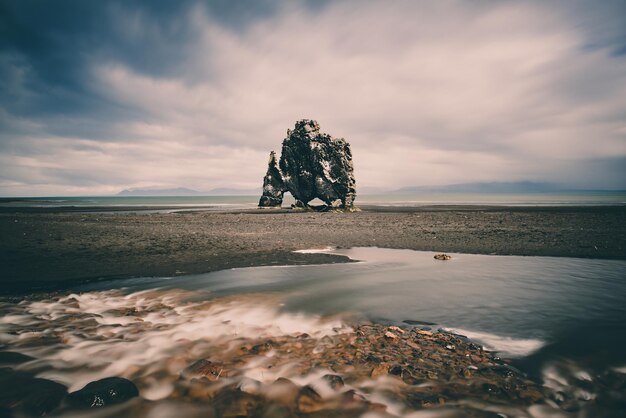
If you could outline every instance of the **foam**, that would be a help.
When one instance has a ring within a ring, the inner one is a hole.
[[[297,250],[293,251],[294,253],[305,254],[326,254],[331,253],[336,250],[336,248],[331,246],[326,246],[328,247],[313,249],[309,249]]]
[[[336,318],[322,318],[318,316],[281,312],[279,302],[269,297],[250,297],[226,298],[215,301],[189,301],[198,294],[177,290],[150,290],[126,295],[120,291],[107,291],[72,294],[59,299],[33,302],[23,305],[21,314],[4,316],[0,330],[3,341],[10,345],[20,342],[22,352],[38,358],[36,365],[54,365],[52,369],[43,371],[39,375],[68,385],[70,390],[76,390],[93,380],[111,376],[132,376],[138,369],[144,369],[143,375],[148,375],[155,370],[163,369],[174,355],[182,351],[201,357],[206,354],[207,347],[226,346],[244,338],[255,339],[306,333],[316,338],[348,331],[348,327]],[[62,344],[52,347],[37,345],[40,333],[23,332],[13,335],[7,332],[10,328],[21,329],[24,323],[51,329]],[[170,382],[157,382],[141,392],[149,399],[162,399],[171,393]]]
[[[472,340],[483,344],[484,348],[491,351],[495,351],[511,357],[523,357],[529,355],[538,350],[546,344],[544,341],[537,339],[516,339],[511,337],[498,335],[484,332],[474,331],[456,328],[443,328],[444,331],[466,336]]]

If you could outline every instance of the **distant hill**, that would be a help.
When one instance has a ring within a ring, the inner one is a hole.
[[[194,196],[203,195],[203,193],[187,188],[180,187],[178,188],[161,188],[155,188],[141,189],[135,188],[122,190],[121,192],[117,193],[117,196]]]
[[[216,188],[206,191],[199,191],[182,187],[177,188],[131,188],[123,190],[116,195],[119,196],[235,196],[239,195],[241,196],[260,195],[263,191],[259,189]]]
[[[406,187],[390,192],[396,194],[409,193],[538,193],[562,191],[565,189],[551,183],[523,181],[521,182],[483,182],[466,183],[438,186],[422,186]]]

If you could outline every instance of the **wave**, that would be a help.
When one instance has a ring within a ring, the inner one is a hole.
[[[305,254],[321,254],[330,253],[336,250],[336,248],[331,246],[326,246],[328,247],[320,248],[309,249],[297,250],[293,251],[294,253]]]
[[[525,357],[535,352],[545,346],[547,342],[537,339],[518,339],[507,336],[503,336],[479,331],[475,331],[457,328],[442,328],[442,330],[448,332],[465,336],[474,341],[481,343],[485,349],[503,354],[510,357]]]

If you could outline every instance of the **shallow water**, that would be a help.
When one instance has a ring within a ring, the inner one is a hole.
[[[320,251],[344,255],[361,262],[345,264],[245,268],[172,278],[145,278],[116,281],[112,285],[135,291],[159,287],[192,290],[210,290],[214,296],[248,293],[276,292],[281,294],[287,310],[326,315],[330,314],[347,313],[375,321],[402,325],[403,321],[421,322],[432,327],[445,327],[480,340],[493,350],[500,350],[504,355],[517,357],[529,354],[547,343],[557,342],[560,337],[588,325],[623,328],[626,323],[626,261],[543,257],[500,256],[452,254],[453,259],[447,262],[433,259],[435,253],[406,250],[372,248],[328,249]],[[81,287],[75,290],[98,290],[111,285],[99,284]]]
[[[66,295],[1,302],[0,341],[8,350],[24,353],[38,359],[19,367],[76,389],[93,380],[109,376],[125,376],[137,383],[145,400],[165,400],[172,397],[180,371],[196,359],[227,353],[243,341],[307,334],[318,340],[349,331],[351,321],[364,319],[391,324],[435,329],[442,328],[467,336],[504,357],[515,358],[518,366],[567,399],[584,403],[603,395],[591,383],[608,370],[626,370],[626,305],[626,261],[538,257],[496,256],[453,254],[450,262],[433,260],[434,253],[373,248],[331,249],[318,250],[344,255],[361,262],[344,264],[247,268],[171,278],[142,278],[92,284],[74,288]],[[240,367],[243,378],[269,384],[280,376],[299,379],[298,383],[318,382],[323,371],[302,377],[296,365],[289,362],[270,368],[265,358]],[[592,416],[580,405],[578,414],[564,414],[553,406],[543,410],[516,411],[514,416]],[[413,416],[375,390],[369,389],[371,397],[384,404],[398,416]]]

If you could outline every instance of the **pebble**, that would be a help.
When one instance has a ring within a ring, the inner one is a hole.
[[[327,374],[322,377],[329,385],[333,390],[338,390],[344,387],[345,385],[344,381],[341,376],[332,374]]]
[[[404,330],[399,327],[395,326],[391,326],[387,329],[390,331],[395,332],[400,334],[404,334],[405,332]]]
[[[374,379],[375,379],[381,376],[386,375],[388,374],[390,366],[386,363],[381,363],[373,368],[370,374],[370,376]]]
[[[306,414],[315,412],[320,411],[323,407],[323,402],[321,396],[311,387],[307,385],[301,388],[296,398],[296,404],[298,412]]]
[[[223,366],[219,364],[205,359],[201,359],[192,364],[184,370],[181,374],[184,378],[190,379],[195,378],[205,378],[211,381],[217,381],[220,377],[229,375],[224,370]]]
[[[391,340],[395,340],[399,339],[399,336],[389,331],[386,331],[384,335],[385,337]]]

